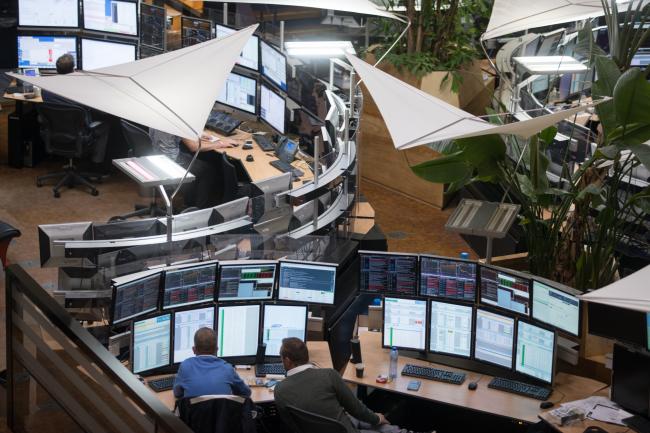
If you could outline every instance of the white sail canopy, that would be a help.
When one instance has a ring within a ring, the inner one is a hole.
[[[258,26],[254,25],[226,37],[132,62],[89,71],[79,71],[69,74],[44,77],[30,77],[14,74],[9,75],[86,106],[184,138],[195,139],[200,135],[217,98],[244,46]]]
[[[581,296],[581,299],[588,302],[593,302],[623,308],[644,312],[650,312],[650,264],[642,269],[624,278],[609,285]]]
[[[393,140],[395,148],[404,149],[437,141],[494,134],[513,134],[527,138],[546,128],[572,115],[584,110],[586,106],[581,106],[518,122],[502,125],[495,125],[449,104],[410,85],[376,68],[354,56],[348,55],[348,59],[362,79],[381,113]]]

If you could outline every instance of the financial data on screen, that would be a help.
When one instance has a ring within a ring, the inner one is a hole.
[[[474,355],[476,359],[492,363],[508,368],[512,367],[514,335],[514,319],[512,318],[480,309],[477,309],[475,331],[475,342]]]
[[[18,0],[18,26],[53,27],[78,27],[78,0]]]
[[[430,319],[430,342],[429,351],[465,357],[470,358],[473,327],[473,323],[472,306],[460,305],[437,301],[430,301],[431,314]]]
[[[418,257],[406,255],[378,254],[364,253],[360,255],[360,291],[365,292],[411,295],[416,295],[417,287],[417,267]]]
[[[276,50],[264,41],[260,41],[261,51],[261,73],[281,89],[285,91],[287,90],[287,81],[286,58],[283,54]]]
[[[415,350],[425,350],[426,342],[426,300],[421,300],[385,297],[384,302],[383,346],[390,347],[396,347]]]
[[[532,310],[533,318],[540,321],[558,328],[573,335],[577,336],[579,332],[580,303],[577,297],[566,293],[542,283],[534,280],[533,283],[533,295]]]
[[[237,64],[257,71],[259,68],[259,37],[255,35],[252,35],[245,45],[239,58]],[[217,24],[216,27],[216,36],[218,39],[235,33],[237,30]]]
[[[476,291],[476,264],[458,260],[421,256],[420,261],[420,295],[434,297],[439,297],[471,301],[475,301]]]
[[[279,356],[280,347],[284,338],[295,337],[305,341],[306,333],[307,311],[307,306],[271,305],[265,305],[263,315],[262,343],[266,343],[266,356]]]
[[[83,8],[84,26],[86,29],[130,35],[137,35],[137,2],[114,0],[83,0]]]
[[[284,133],[285,129],[285,114],[286,102],[284,98],[274,92],[263,84],[260,87],[260,117],[281,133]]]
[[[481,302],[488,305],[497,306],[504,309],[526,315],[530,315],[530,298],[529,294],[530,280],[526,278],[516,276],[499,270],[482,266],[480,267],[481,285]]]
[[[82,60],[81,64],[83,70],[92,70],[129,62],[136,60],[136,49],[135,45],[118,43],[87,39],[82,39],[81,50],[82,48]]]
[[[237,357],[252,356],[256,355],[259,336],[260,305],[235,305],[231,306],[219,306],[217,310],[217,319],[218,349],[217,353],[219,357]]]
[[[278,299],[309,303],[334,304],[336,281],[336,266],[332,265],[305,263],[280,262]]]
[[[217,265],[213,263],[207,265],[175,270],[168,270],[165,274],[165,279],[163,299],[163,308],[170,308],[210,301],[214,300],[216,280],[216,273]]]
[[[218,300],[223,301],[248,300],[263,300],[272,298],[275,278],[276,266],[276,262],[270,262],[266,263],[245,265],[222,265],[220,273],[219,293]]]
[[[214,318],[215,306],[208,307],[174,312],[174,328],[173,351],[173,363],[179,363],[194,355],[192,348],[194,345],[194,335],[197,330],[206,327],[214,330]]]
[[[72,37],[46,36],[18,36],[17,40],[18,54],[18,67],[23,68],[32,67],[54,69],[58,58],[64,54],[69,54],[73,56],[76,64],[77,55],[76,38]]]
[[[516,352],[515,367],[516,371],[543,381],[548,383],[552,382],[553,374],[555,338],[555,333],[546,329],[522,321],[518,321]]]
[[[160,285],[160,274],[156,274],[134,281],[115,286],[115,292],[113,314],[113,323],[117,323],[154,311],[158,308]]]
[[[133,365],[132,369],[133,373],[138,373],[169,365],[170,357],[171,323],[171,314],[165,314],[156,317],[134,322],[133,327]]]
[[[255,79],[234,73],[230,73],[217,100],[219,102],[247,112],[252,114],[256,114],[257,83]]]

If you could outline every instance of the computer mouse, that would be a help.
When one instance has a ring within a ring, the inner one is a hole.
[[[584,433],[607,433],[607,431],[602,428],[598,426],[589,426],[591,427],[587,427],[583,432]]]
[[[477,386],[477,382],[470,382],[468,385],[468,389],[471,390],[476,390],[478,385]]]
[[[254,159],[253,155],[248,155],[247,154],[246,161],[251,162],[255,161],[254,160]]]
[[[253,147],[251,143],[247,142],[242,146],[243,151],[244,150],[249,150],[253,149]]]
[[[542,409],[546,409],[550,408],[554,406],[554,403],[550,401],[545,401],[540,403],[540,408]]]

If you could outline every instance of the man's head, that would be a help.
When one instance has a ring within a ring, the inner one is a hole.
[[[74,71],[75,64],[74,57],[68,53],[62,55],[57,59],[56,64],[56,69],[58,74],[68,74]]]
[[[294,368],[309,363],[309,353],[306,344],[298,338],[293,337],[283,339],[280,354],[282,362],[286,371],[288,371]]]
[[[217,336],[214,330],[204,327],[196,331],[194,338],[194,342],[193,351],[195,355],[216,355],[217,349]]]

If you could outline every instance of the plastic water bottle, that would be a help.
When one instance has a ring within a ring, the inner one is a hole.
[[[390,359],[389,380],[391,381],[395,380],[397,376],[398,355],[398,351],[396,347],[392,347],[390,353]]]

